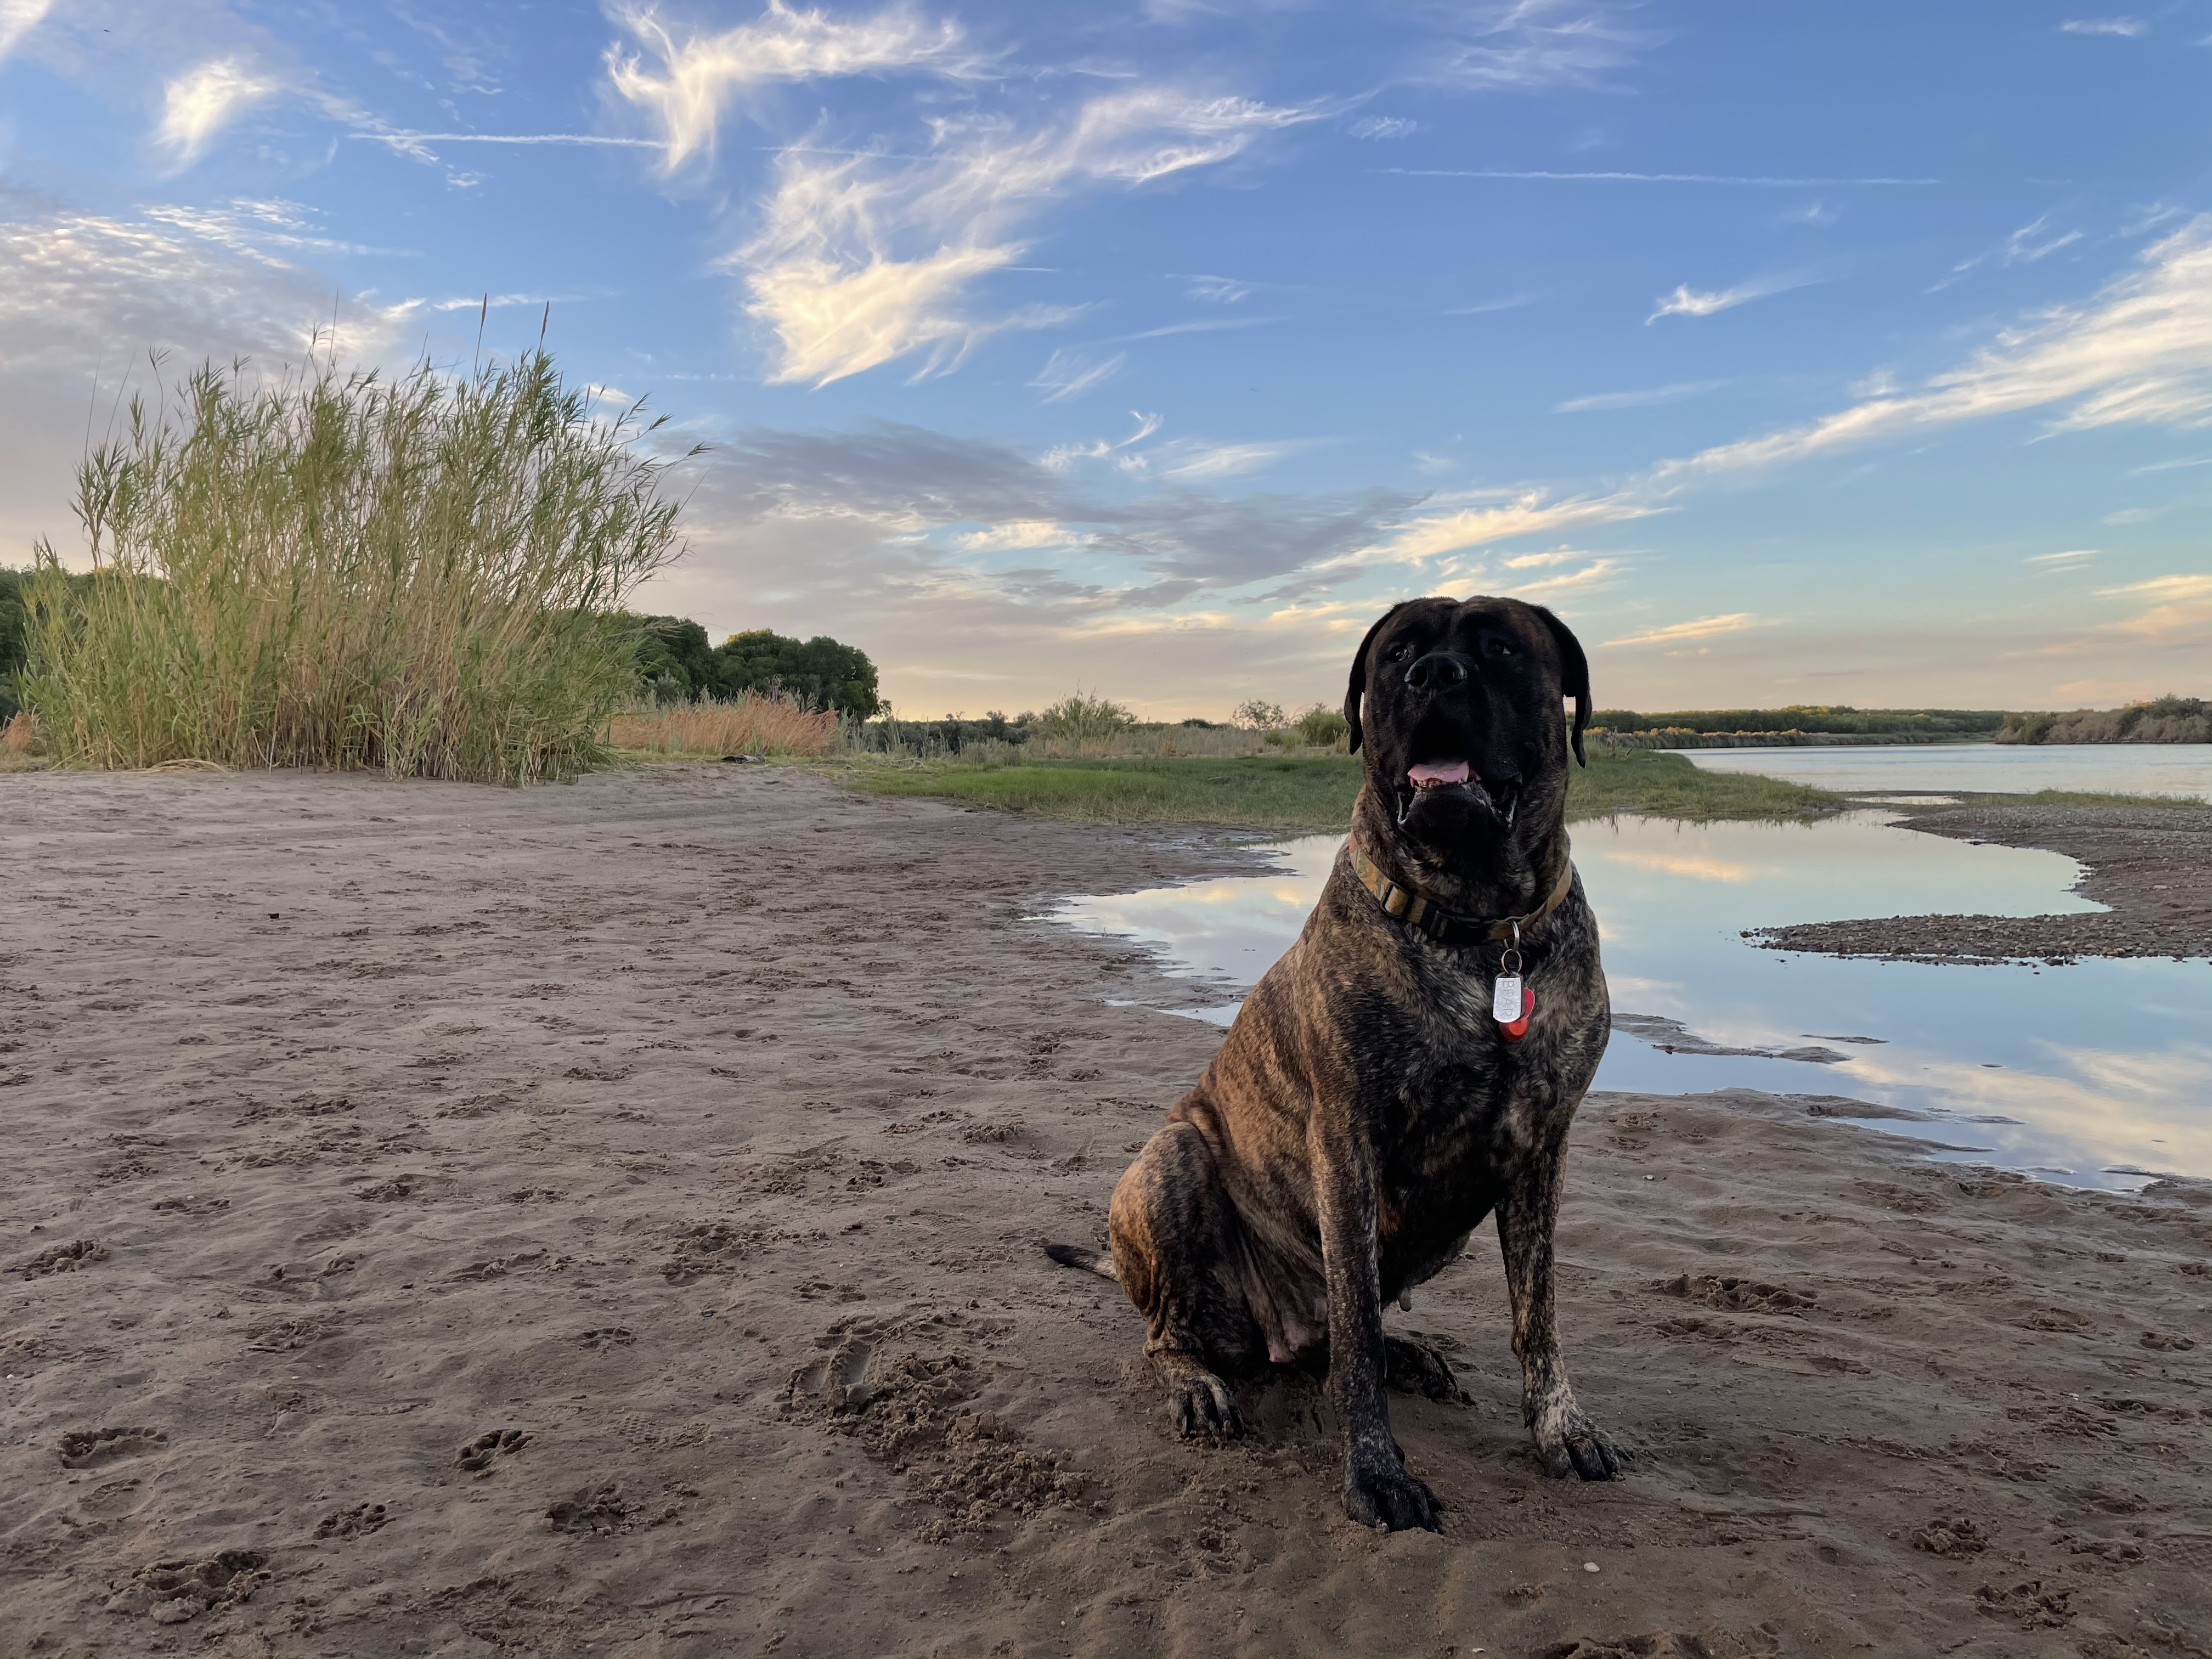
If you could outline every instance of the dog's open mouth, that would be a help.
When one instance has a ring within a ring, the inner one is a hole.
[[[1412,764],[1400,789],[1398,820],[1402,826],[1416,799],[1422,797],[1455,798],[1491,811],[1510,827],[1516,808],[1520,790],[1518,780],[1498,779],[1485,780],[1475,775],[1470,763],[1462,758],[1425,760]]]

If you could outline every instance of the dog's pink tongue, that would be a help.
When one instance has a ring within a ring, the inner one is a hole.
[[[1441,785],[1465,783],[1469,780],[1470,764],[1463,759],[1451,762],[1427,762],[1418,763],[1409,769],[1408,780],[1419,789]]]

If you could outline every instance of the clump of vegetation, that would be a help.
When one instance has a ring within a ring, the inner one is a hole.
[[[839,741],[839,717],[834,710],[806,709],[787,701],[746,693],[729,701],[710,700],[632,710],[617,715],[610,722],[609,737],[613,748],[626,751],[671,755],[818,757],[830,753]]]
[[[1036,736],[1079,743],[1114,738],[1133,728],[1138,723],[1133,712],[1097,693],[1085,694],[1079,690],[1033,715],[1024,715],[1019,722]]]
[[[1317,702],[1299,714],[1295,720],[1267,732],[1265,741],[1271,746],[1284,748],[1300,747],[1334,750],[1347,752],[1348,724],[1340,710]]]
[[[1231,725],[1263,732],[1273,732],[1288,724],[1281,706],[1255,696],[1241,703],[1231,712]]]
[[[1996,732],[2008,717],[2004,711],[1946,709],[1861,709],[1848,706],[1794,705],[1778,709],[1735,709],[1681,711],[1649,714],[1624,710],[1598,710],[1592,719],[1592,729],[1622,733],[1741,735],[1796,732],[1861,735],[1905,734],[1953,738],[1988,737]]]
[[[748,691],[794,701],[807,708],[832,710],[856,720],[875,715],[881,708],[877,667],[865,652],[822,635],[803,641],[763,629],[734,634],[713,653],[716,659],[714,695],[727,697]]]
[[[125,435],[98,448],[81,467],[73,505],[88,538],[93,572],[72,579],[46,544],[25,591],[28,640],[21,691],[60,763],[125,769],[192,758],[237,767],[307,766],[519,784],[572,776],[604,757],[606,720],[636,693],[635,624],[619,613],[630,590],[678,555],[676,504],[659,493],[666,462],[642,453],[641,409],[607,413],[565,384],[543,350],[456,379],[424,364],[398,379],[322,368],[259,386],[210,366],[190,375],[166,410],[132,399]]]
[[[1997,743],[2019,744],[2144,743],[2212,743],[2212,703],[2203,699],[2170,695],[2110,710],[2081,709],[2066,713],[2033,712],[2008,714],[1994,738]]]

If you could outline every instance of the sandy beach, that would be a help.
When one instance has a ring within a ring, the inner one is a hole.
[[[1910,1141],[1835,1122],[1832,1097],[1593,1095],[1577,1119],[1560,1241],[1561,1314],[1581,1401],[1638,1455],[1628,1480],[1592,1487],[1545,1480],[1528,1451],[1493,1230],[1393,1322],[1449,1352],[1468,1401],[1393,1401],[1407,1459],[1446,1502],[1445,1533],[1377,1535],[1342,1518],[1328,1408],[1311,1378],[1248,1393],[1254,1436],[1219,1448],[1171,1437],[1127,1304],[1040,1255],[1040,1238],[1097,1239],[1115,1178],[1219,1040],[1218,1029],[1139,1005],[1182,1000],[1144,956],[1036,920],[1047,901],[1252,866],[1228,840],[1053,823],[856,794],[786,768],[690,765],[526,791],[299,775],[23,775],[0,779],[0,1115],[9,1157],[0,1212],[0,1656],[967,1655],[2039,1656],[2166,1659],[2212,1652],[2212,1186],[2168,1181],[2130,1198],[1928,1162]]]

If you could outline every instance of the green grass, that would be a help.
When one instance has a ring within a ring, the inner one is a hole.
[[[1261,830],[1327,831],[1346,828],[1361,778],[1360,762],[1352,756],[1262,756],[1218,758],[1119,758],[1000,761],[845,759],[821,769],[842,781],[877,794],[944,798],[971,805],[1080,822],[1208,823]],[[1614,757],[1593,753],[1589,768],[1573,774],[1569,805],[1571,819],[1630,812],[1699,821],[1720,819],[1804,820],[1843,808],[1845,798],[1822,790],[1755,775],[1702,771],[1680,755],[1630,750]]]

